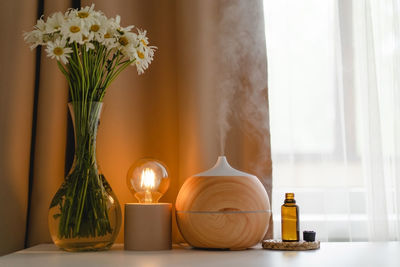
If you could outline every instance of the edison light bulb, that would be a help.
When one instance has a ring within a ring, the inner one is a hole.
[[[163,163],[157,160],[153,159],[141,159],[131,166],[128,172],[127,177],[127,185],[131,192],[137,199],[141,203],[157,203],[158,201],[168,189],[170,181],[167,169]]]

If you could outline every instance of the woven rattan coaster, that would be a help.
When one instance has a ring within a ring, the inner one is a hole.
[[[262,245],[264,249],[277,250],[284,250],[297,251],[312,250],[319,249],[320,247],[320,241],[308,242],[303,241],[295,242],[284,242],[281,240],[273,239],[269,239],[271,240],[266,240],[262,241]]]

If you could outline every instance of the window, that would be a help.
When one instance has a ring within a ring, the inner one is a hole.
[[[324,241],[356,241],[367,240],[368,234],[366,207],[366,195],[360,151],[360,126],[357,111],[358,92],[355,86],[353,71],[354,62],[352,5],[351,1],[319,0],[286,1],[264,0],[264,7],[268,65],[271,142],[273,169],[273,194],[272,198],[275,228],[274,237],[280,237],[280,207],[283,202],[285,192],[294,192],[300,208],[301,230],[317,230],[318,239]]]

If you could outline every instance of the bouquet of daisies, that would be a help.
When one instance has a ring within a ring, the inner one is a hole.
[[[120,17],[108,18],[100,11],[95,11],[93,6],[76,9],[69,9],[66,13],[56,12],[44,20],[40,18],[32,31],[23,34],[26,41],[33,49],[40,45],[45,47],[46,55],[56,60],[58,67],[68,80],[71,99],[70,109],[73,116],[75,135],[75,156],[73,165],[64,182],[55,195],[50,205],[50,220],[56,220],[57,229],[56,240],[82,238],[84,244],[88,244],[88,238],[102,237],[102,242],[108,238],[115,239],[119,229],[118,219],[111,219],[109,213],[112,208],[110,201],[112,191],[104,176],[98,171],[95,154],[97,126],[103,99],[107,88],[124,69],[130,65],[135,65],[140,75],[147,69],[153,58],[156,47],[150,45],[145,31],[139,29],[133,30],[135,26],[121,27],[120,22]],[[119,203],[117,209],[120,213]],[[59,240],[55,244],[61,244]]]
[[[48,17],[45,22],[41,17],[32,31],[23,34],[25,41],[31,45],[31,50],[41,45],[46,47],[47,56],[57,60],[58,67],[68,80],[72,101],[102,101],[107,88],[110,84],[128,65],[135,65],[140,75],[146,70],[153,59],[155,47],[150,45],[145,31],[138,29],[133,33],[134,26],[122,27],[120,23],[120,17],[108,18],[100,11],[94,11],[94,5],[78,9],[70,9],[65,13],[57,12]]]

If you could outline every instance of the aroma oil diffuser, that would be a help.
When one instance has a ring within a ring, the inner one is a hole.
[[[267,232],[271,213],[269,199],[266,191],[264,187],[257,177],[244,172],[239,171],[231,167],[223,155],[218,160],[214,167],[207,171],[188,178],[183,185],[177,197],[176,204],[176,216],[179,229],[184,238],[191,246],[199,248],[207,248],[228,249],[235,250],[244,249],[255,245],[261,241]]]

